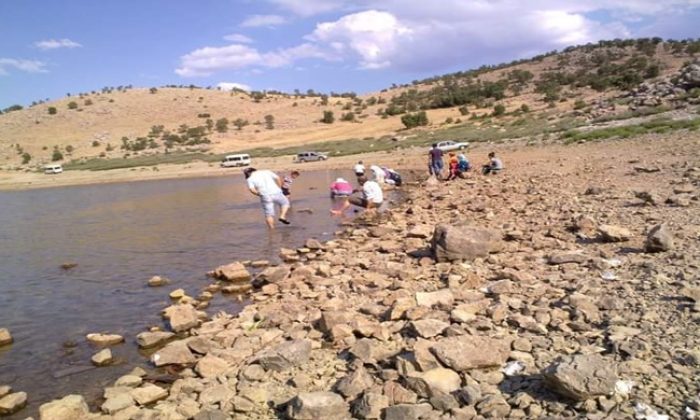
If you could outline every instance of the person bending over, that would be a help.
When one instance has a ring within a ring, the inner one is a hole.
[[[259,197],[267,224],[269,229],[274,229],[275,225],[274,216],[275,218],[275,205],[280,206],[280,216],[278,220],[285,224],[290,224],[286,217],[290,206],[289,201],[282,191],[282,182],[278,176],[273,172],[269,170],[257,170],[254,168],[246,168],[244,172],[249,191],[254,195]]]
[[[381,206],[383,202],[383,193],[379,184],[375,181],[369,180],[365,177],[359,177],[358,182],[361,186],[361,196],[350,196],[344,207],[338,210],[331,212],[335,215],[341,215],[347,207],[351,204],[355,206],[363,208],[369,211],[373,211]]]
[[[353,187],[349,182],[342,178],[338,178],[330,185],[330,195],[332,202],[331,214],[336,215],[342,212],[350,206],[348,202],[350,196],[353,192]]]
[[[353,169],[356,176],[357,177],[363,176],[365,173],[365,167],[362,160],[361,160],[356,164],[354,165]]]

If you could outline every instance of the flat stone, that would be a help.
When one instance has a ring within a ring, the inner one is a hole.
[[[612,395],[615,390],[615,385],[618,380],[617,372],[614,365],[601,355],[597,354],[577,355],[564,357],[551,364],[543,373],[546,385],[553,391],[563,396],[579,401],[584,401],[597,396]]]
[[[5,328],[0,328],[0,346],[2,346],[10,344],[13,342],[13,338],[11,335],[9,330]]]
[[[208,408],[202,410],[195,415],[193,419],[196,420],[230,420],[230,416],[223,411],[216,409]]]
[[[0,385],[0,397],[3,397],[8,394],[12,391],[12,388],[10,386],[6,385],[2,385],[1,387]]]
[[[233,263],[216,268],[213,272],[214,277],[221,280],[232,282],[245,282],[250,281],[252,277],[250,273],[241,262],[233,262]]]
[[[254,361],[267,370],[283,371],[308,361],[312,346],[310,341],[306,340],[292,340],[281,344],[271,349],[264,350],[255,355]]]
[[[621,242],[628,241],[632,236],[632,232],[625,228],[613,225],[601,225],[597,228],[600,234],[603,241],[608,242]]]
[[[309,393],[303,393],[296,396],[288,406],[288,415],[291,419],[298,420],[342,419],[346,419],[350,418],[349,408],[347,404],[340,395],[330,392],[313,392]]]
[[[170,292],[169,295],[170,298],[176,300],[182,299],[186,294],[185,290],[181,288],[179,288]]]
[[[131,391],[131,395],[138,404],[142,406],[148,405],[165,398],[168,396],[168,391],[158,386],[152,384],[148,384],[138,388],[136,388]]]
[[[156,332],[142,332],[137,335],[137,343],[139,347],[145,349],[150,348],[157,347],[163,344],[176,335],[171,332],[166,332],[158,331]]]
[[[200,359],[195,368],[195,370],[201,377],[206,378],[211,378],[219,376],[225,373],[230,367],[228,363],[224,360],[218,357],[212,355],[208,355]]]
[[[446,322],[434,319],[424,319],[410,322],[412,328],[420,337],[427,338],[431,338],[441,334],[442,332],[450,326],[450,324]]]
[[[587,261],[588,257],[582,253],[576,252],[566,252],[562,253],[558,253],[550,255],[548,259],[549,264],[553,265],[570,264],[581,264]]]
[[[149,279],[147,283],[149,287],[158,287],[166,285],[169,283],[169,280],[163,277],[159,276],[154,276]]]
[[[125,375],[121,377],[115,381],[115,387],[135,387],[140,386],[143,381],[143,379],[139,376],[128,374],[130,375]]]
[[[114,334],[109,334],[93,333],[86,336],[87,340],[93,344],[100,346],[110,346],[118,344],[124,342],[124,338],[120,335]]]
[[[204,406],[220,403],[227,404],[235,395],[235,391],[228,386],[223,384],[215,384],[217,385],[210,386],[206,388],[200,393],[199,398],[199,402]]]
[[[0,416],[9,415],[14,413],[20,410],[26,406],[27,400],[27,392],[17,392],[15,393],[11,393],[0,398]]]
[[[180,305],[174,305],[168,308],[169,310],[167,314],[171,328],[175,332],[181,332],[186,331],[199,325],[199,319],[197,311],[191,304],[182,304]]]
[[[361,398],[357,399],[352,408],[352,414],[356,417],[362,419],[380,419],[382,414],[382,410],[389,406],[389,398],[377,392],[364,392]]]
[[[91,358],[92,363],[96,366],[105,366],[112,363],[113,359],[111,351],[109,348],[106,348],[93,355]]]
[[[181,341],[176,341],[170,343],[151,356],[151,360],[156,366],[160,366],[172,364],[177,364],[182,365],[194,363],[196,359],[185,342]]]
[[[83,397],[79,395],[68,395],[66,397],[43,404],[39,407],[40,419],[43,420],[74,420],[87,418],[90,415],[88,406]]]
[[[103,413],[111,415],[135,405],[135,401],[131,395],[127,393],[122,393],[107,399],[102,405],[101,409]]]
[[[432,249],[435,257],[438,262],[465,260],[469,261],[479,258],[487,257],[491,253],[497,252],[501,250],[503,246],[503,242],[500,234],[493,230],[475,226],[465,225],[452,225],[440,224],[435,227],[432,242]]]
[[[463,372],[476,368],[482,368],[499,366],[503,365],[508,358],[510,351],[511,339],[505,339],[491,338],[479,336],[456,336],[441,340],[433,346],[431,350],[442,363],[451,368],[459,372]]]
[[[422,418],[432,411],[432,408],[430,404],[422,403],[424,404],[399,404],[388,407],[385,410],[384,420],[418,420]]]
[[[451,290],[447,288],[432,292],[416,292],[416,301],[417,305],[431,307],[435,306],[448,307],[452,306],[454,302],[454,296]]]

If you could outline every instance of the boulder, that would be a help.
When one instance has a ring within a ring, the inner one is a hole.
[[[90,415],[88,406],[83,397],[79,395],[68,395],[66,397],[43,404],[39,407],[40,419],[43,420],[78,420],[87,418]]]
[[[92,363],[96,366],[105,366],[112,363],[113,359],[111,351],[109,348],[107,348],[100,351],[91,357]]]
[[[13,338],[8,329],[4,328],[0,328],[0,346],[2,346],[10,344],[13,342]]]
[[[100,407],[103,413],[113,415],[118,412],[135,405],[134,399],[129,393],[125,392],[109,397],[111,398],[106,399],[104,403]]]
[[[613,394],[618,377],[615,366],[602,356],[597,354],[577,355],[563,357],[551,364],[543,373],[546,385],[553,391],[563,396],[579,401],[583,401],[595,397]]]
[[[336,391],[348,399],[353,399],[365,390],[370,388],[374,382],[371,375],[367,372],[365,368],[360,367],[342,378],[335,386]]]
[[[380,419],[381,417],[382,410],[389,406],[389,402],[388,397],[376,392],[364,392],[362,397],[356,400],[352,408],[352,415],[361,419]]]
[[[251,280],[251,275],[242,263],[239,262],[235,262],[230,264],[221,266],[217,268],[213,271],[213,277],[221,280],[233,282],[245,282]]]
[[[142,406],[148,405],[165,398],[168,396],[168,391],[158,386],[152,384],[148,384],[138,388],[136,388],[131,391],[131,395],[138,404]]]
[[[207,355],[201,359],[200,359],[195,368],[196,372],[203,378],[211,378],[219,376],[225,373],[229,368],[229,364],[224,360],[218,357],[211,355]]]
[[[645,244],[645,251],[649,253],[663,252],[671,250],[674,248],[674,238],[673,236],[665,224],[660,224],[655,226],[649,231]]]
[[[169,281],[168,279],[160,276],[152,276],[148,281],[148,286],[151,287],[158,287],[166,285],[170,282]]]
[[[16,392],[4,396],[0,398],[0,416],[10,415],[20,410],[26,406],[27,400],[27,392]]]
[[[100,346],[110,346],[118,344],[124,342],[124,338],[120,335],[114,334],[109,334],[93,333],[91,334],[87,334],[86,339],[91,343]]]
[[[421,404],[399,404],[388,407],[385,410],[384,420],[418,420],[422,418],[432,411],[431,405],[426,403]]]
[[[440,361],[445,365],[459,372],[464,372],[476,368],[483,368],[503,365],[508,358],[510,351],[510,346],[511,340],[504,338],[492,338],[480,336],[456,336],[444,339],[432,346],[431,350]]]
[[[199,325],[199,320],[197,311],[191,304],[182,304],[180,305],[174,305],[166,309],[171,329],[175,332],[181,332],[186,331]]]
[[[421,320],[411,321],[410,325],[417,335],[424,338],[431,338],[441,334],[442,332],[450,326],[450,323],[439,320],[433,319],[423,319]]]
[[[158,331],[156,332],[142,332],[137,335],[137,343],[139,347],[144,349],[156,347],[164,343],[176,335],[171,332],[164,332]]]
[[[229,420],[230,416],[223,411],[216,409],[211,408],[207,408],[200,411],[194,416],[194,420]]]
[[[407,385],[419,395],[425,398],[442,393],[449,394],[461,388],[461,379],[458,373],[450,369],[442,368],[436,368],[423,372],[417,372],[409,374],[406,379]]]
[[[310,393],[303,393],[296,396],[288,406],[288,415],[291,419],[298,420],[342,419],[350,418],[349,408],[347,404],[340,395],[330,392],[312,392]]]
[[[451,307],[454,302],[454,296],[452,292],[449,288],[445,288],[437,291],[431,292],[416,292],[416,303],[421,306],[434,307],[432,306]]]
[[[177,364],[182,365],[194,363],[196,359],[185,342],[183,341],[175,341],[170,343],[160,350],[151,356],[151,361],[157,366],[161,366],[173,364]]]
[[[621,242],[628,241],[632,237],[632,233],[627,229],[622,227],[611,225],[599,225],[598,230],[604,242]]]
[[[263,350],[254,356],[254,361],[267,370],[282,371],[301,364],[309,360],[311,349],[311,341],[300,339],[285,342],[270,349]]]
[[[178,288],[169,293],[169,296],[171,299],[178,300],[186,296],[186,292],[182,288]]]
[[[436,260],[441,262],[448,261],[466,260],[469,261],[479,258],[487,257],[491,253],[500,251],[503,247],[501,235],[493,230],[469,225],[451,225],[441,224],[436,226],[433,234],[432,245],[433,254]]]

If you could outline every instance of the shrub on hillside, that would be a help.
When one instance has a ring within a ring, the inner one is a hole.
[[[351,122],[355,121],[355,113],[351,112],[350,112],[342,114],[340,120],[342,121]]]
[[[22,155],[22,164],[26,164],[30,162],[32,157],[31,156],[29,153],[25,152]]]
[[[91,99],[87,99],[84,101],[84,105],[87,106],[89,106],[93,104],[93,101]]]
[[[264,120],[265,118],[265,125],[266,129],[270,130],[274,129],[274,123],[275,119],[273,115],[267,114],[269,115],[265,115]]]
[[[321,122],[326,124],[330,124],[334,123],[335,119],[333,111],[330,111],[328,110],[323,112],[323,116],[321,120]]]
[[[59,161],[64,159],[63,155],[59,149],[58,150],[58,146],[54,146],[53,152],[52,155],[52,161]]]
[[[99,147],[100,143],[98,140],[94,140],[92,143],[92,147]]]
[[[71,145],[67,145],[65,149],[68,154],[69,152],[69,154],[73,152],[74,151],[74,147]]]
[[[579,110],[585,108],[587,105],[585,101],[581,99],[577,99],[574,104],[574,108],[575,110]]]
[[[150,94],[156,94],[158,91],[159,90],[155,87],[151,87],[149,90]]]
[[[526,113],[528,113],[530,110],[529,106],[526,104],[522,104],[520,108],[521,112]]]
[[[241,118],[237,118],[237,119],[233,121],[233,125],[236,126],[239,131],[243,129],[242,128],[248,125],[249,125],[249,121]]]
[[[506,110],[505,106],[502,104],[498,104],[494,106],[493,115],[496,116],[501,116],[505,114]]]
[[[54,107],[49,107],[48,109],[48,113],[49,115],[53,115],[57,114],[57,109]]]
[[[78,108],[78,104],[74,101],[70,101],[67,106],[69,110],[70,109],[73,110]]]
[[[3,113],[7,113],[15,111],[21,110],[24,108],[20,105],[16,105],[13,105],[2,110]]]
[[[417,113],[411,114],[407,114],[402,116],[401,120],[405,127],[409,129],[420,126],[424,126],[428,125],[429,121],[427,115],[425,111],[422,111]]]
[[[224,133],[228,131],[228,126],[229,122],[227,118],[221,118],[216,121],[215,126],[216,131],[220,133]]]

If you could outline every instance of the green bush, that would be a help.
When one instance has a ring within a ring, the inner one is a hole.
[[[92,147],[99,147],[100,143],[99,141],[95,140],[92,143]]]
[[[237,119],[233,121],[233,125],[236,126],[239,131],[242,130],[243,127],[249,125],[249,122],[246,120],[239,118],[237,118]]]
[[[68,103],[68,109],[69,109],[73,110],[78,108],[78,104],[74,101],[72,101]]]
[[[68,154],[69,152],[69,154],[73,152],[74,151],[74,147],[71,145],[67,145],[65,149]]]
[[[323,112],[323,116],[321,120],[321,122],[326,124],[330,124],[334,123],[335,119],[333,111],[327,110]]]
[[[30,154],[26,152],[25,151],[22,155],[22,164],[26,164],[30,162],[31,158],[32,158]]]
[[[274,123],[275,119],[273,115],[267,114],[269,115],[265,115],[264,120],[265,118],[265,125],[266,129],[270,130],[274,129]]]
[[[342,114],[340,120],[342,121],[351,122],[355,121],[355,113],[351,112],[350,112]]]
[[[413,114],[407,114],[401,117],[402,122],[408,129],[420,126],[425,126],[429,124],[429,119],[428,121],[427,115],[425,111],[423,111]]]
[[[229,122],[227,118],[221,118],[216,121],[215,126],[216,131],[220,133],[224,133],[228,131],[228,126]]]
[[[151,87],[149,90],[150,94],[156,94],[158,91],[158,89],[154,87]]]
[[[587,105],[585,101],[581,99],[577,99],[574,104],[574,108],[575,110],[579,110],[585,108]]]
[[[63,155],[59,149],[58,146],[55,146],[53,150],[52,157],[52,161],[59,161],[64,159]]]
[[[93,101],[91,99],[87,99],[84,101],[84,105],[87,106],[89,106],[93,104]]]
[[[501,116],[505,114],[506,110],[505,106],[502,104],[498,104],[494,106],[493,115],[496,116]]]
[[[48,113],[49,115],[53,115],[57,114],[57,109],[54,107],[49,107],[48,109]]]
[[[467,106],[465,105],[462,106],[458,108],[458,109],[461,115],[465,116],[469,114],[469,110]]]
[[[522,104],[520,108],[520,109],[523,113],[527,113],[530,112],[530,109],[528,105],[526,104]]]

